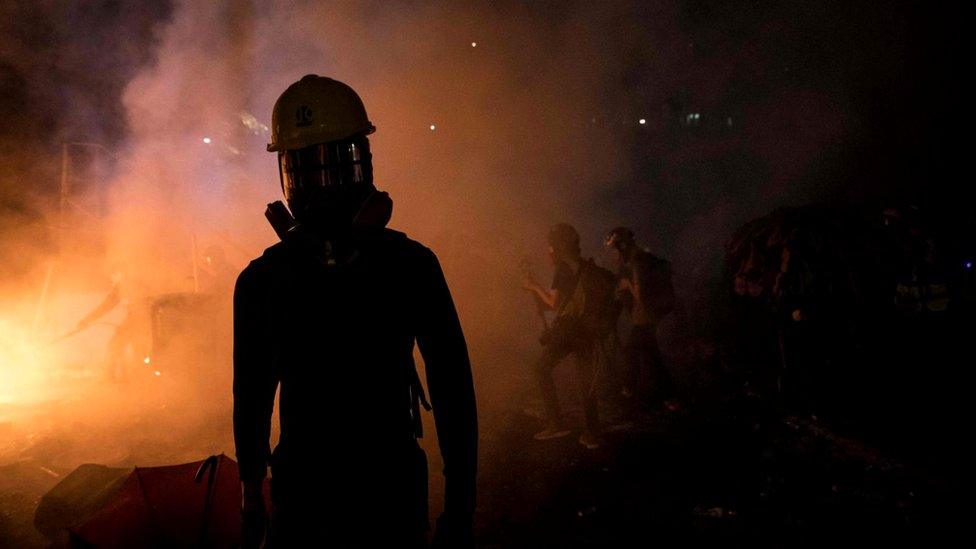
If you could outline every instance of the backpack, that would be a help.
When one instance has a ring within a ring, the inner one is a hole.
[[[591,260],[584,262],[580,275],[581,279],[580,283],[585,294],[585,300],[581,319],[583,326],[592,336],[600,338],[610,335],[616,327],[617,319],[621,311],[621,305],[616,296],[618,281],[617,275],[610,271],[597,265]]]
[[[616,329],[616,322],[621,310],[620,304],[616,297],[617,277],[614,273],[597,265],[590,259],[582,262],[573,291],[561,308],[552,324],[540,340],[543,345],[552,345],[559,348],[570,349],[592,340],[607,337]]]
[[[646,313],[653,322],[658,322],[674,310],[676,300],[673,287],[670,262],[644,251],[637,256],[633,269],[637,270],[636,276],[640,278],[642,283],[640,299],[642,303],[646,305]]]
[[[653,283],[649,289],[650,293],[650,312],[657,321],[671,313],[674,309],[676,300],[672,281],[671,268],[670,262],[664,259],[651,256],[652,270],[652,279]]]

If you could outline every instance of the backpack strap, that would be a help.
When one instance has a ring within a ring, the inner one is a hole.
[[[412,378],[409,385],[411,396],[411,416],[413,423],[415,438],[423,438],[423,426],[420,411],[421,407],[429,413],[433,408],[429,402],[415,365],[411,369]]]

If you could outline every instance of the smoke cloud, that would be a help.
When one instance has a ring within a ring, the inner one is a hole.
[[[230,309],[225,301],[212,306],[212,324],[224,327],[210,342],[181,338],[182,373],[156,369],[151,356],[135,389],[123,391],[97,382],[105,347],[123,312],[84,333],[51,345],[110,292],[112,274],[122,276],[129,300],[167,297],[176,308],[217,277],[208,262],[219,248],[234,273],[277,239],[261,215],[267,203],[280,198],[276,159],[265,151],[273,102],[287,86],[310,72],[342,80],[358,91],[377,130],[371,138],[377,186],[394,198],[393,227],[429,245],[441,258],[469,339],[482,410],[490,413],[522,400],[531,387],[528,365],[539,348],[535,338],[541,327],[530,300],[519,287],[521,258],[528,257],[540,279],[547,276],[545,230],[554,222],[571,221],[583,236],[583,252],[606,264],[601,237],[614,225],[631,225],[650,250],[672,259],[681,306],[665,333],[666,353],[687,352],[709,312],[708,292],[720,271],[723,244],[736,226],[776,206],[846,197],[843,173],[872,173],[883,153],[902,150],[915,139],[900,133],[864,154],[866,143],[877,141],[876,123],[900,109],[895,101],[865,109],[885,93],[853,77],[862,73],[895,83],[906,68],[895,62],[880,65],[871,61],[896,44],[905,19],[894,14],[868,32],[856,26],[868,17],[861,8],[722,7],[706,2],[341,2],[176,2],[158,7],[9,2],[0,7],[0,116],[8,126],[0,134],[0,224],[3,382],[18,389],[0,397],[0,417],[44,416],[24,432],[41,425],[53,436],[67,437],[72,407],[34,414],[36,402],[62,401],[54,389],[84,379],[92,418],[104,427],[104,455],[65,449],[59,465],[70,467],[85,459],[113,463],[198,457],[202,450],[229,452]],[[180,425],[163,436],[111,437],[149,408],[159,411],[138,428],[159,435],[158,417]],[[71,204],[60,201],[61,163],[55,159],[66,141]],[[191,395],[178,407],[155,400],[160,390]]]

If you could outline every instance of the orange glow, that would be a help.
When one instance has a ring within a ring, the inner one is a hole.
[[[8,404],[16,402],[28,402],[34,399],[42,389],[44,373],[55,358],[50,352],[34,342],[29,331],[24,329],[22,321],[12,320],[0,317],[0,404]]]

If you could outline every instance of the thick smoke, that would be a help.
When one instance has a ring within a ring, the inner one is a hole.
[[[30,352],[6,353],[15,361],[34,361],[40,374],[15,378],[18,387],[31,387],[31,399],[19,397],[36,421],[14,434],[60,441],[54,462],[67,469],[84,460],[147,465],[233,449],[229,439],[229,308],[218,309],[214,324],[228,327],[206,346],[188,337],[177,352],[187,363],[153,378],[157,357],[148,357],[137,381],[124,388],[100,382],[104,346],[126,314],[116,310],[88,331],[50,345],[108,293],[113,275],[130,301],[165,298],[174,302],[202,288],[204,251],[219,245],[236,271],[276,240],[262,215],[266,203],[281,198],[274,156],[264,150],[272,104],[283,89],[306,73],[318,73],[347,82],[361,94],[378,132],[372,137],[377,185],[395,199],[392,226],[431,246],[444,264],[470,344],[483,409],[493,410],[518,397],[529,387],[528,362],[536,351],[539,326],[530,301],[519,288],[521,258],[530,255],[541,279],[547,276],[544,235],[549,224],[569,219],[580,226],[588,253],[598,253],[601,234],[613,218],[596,202],[601,188],[628,177],[628,151],[619,143],[618,120],[608,121],[601,94],[620,64],[608,61],[599,43],[607,16],[592,8],[502,5],[340,3],[336,5],[294,2],[259,4],[185,2],[157,15],[151,38],[136,41],[153,46],[139,56],[143,69],[114,67],[116,91],[85,90],[101,98],[119,97],[124,134],[112,129],[119,121],[95,117],[84,102],[61,95],[72,118],[36,148],[50,157],[62,140],[95,143],[105,148],[74,146],[69,151],[73,202],[101,204],[94,216],[71,215],[71,239],[59,239],[58,168],[44,170],[46,202],[24,195],[16,182],[3,186],[43,215],[48,243],[32,254],[23,283],[11,284],[4,293],[19,304],[18,318],[42,317],[41,329],[16,336],[29,341]],[[50,410],[44,401],[64,402],[48,382],[63,373],[69,361],[74,373],[61,384],[82,400]],[[38,247],[29,236],[8,231],[3,241],[19,250]],[[68,429],[80,406],[84,409],[86,430]],[[82,227],[100,235],[80,246]],[[48,260],[58,260],[49,284],[45,284]],[[72,57],[87,55],[67,42]],[[27,88],[47,89],[41,79]],[[203,385],[190,375],[214,381]]]
[[[521,6],[390,5],[386,3],[344,3],[329,5],[284,2],[241,7],[239,3],[181,4],[161,34],[155,63],[129,83],[123,95],[132,136],[113,187],[114,208],[111,256],[140,267],[158,289],[187,288],[193,240],[232,245],[238,266],[275,240],[261,216],[265,204],[280,197],[274,156],[264,151],[272,103],[285,87],[308,72],[327,75],[349,83],[361,94],[378,132],[372,137],[377,185],[395,199],[393,226],[430,245],[440,256],[454,290],[480,373],[524,372],[523,361],[534,352],[535,339],[524,335],[537,330],[530,303],[518,288],[520,258],[528,252],[543,270],[546,226],[563,219],[577,222],[586,233],[588,250],[597,252],[610,217],[595,200],[603,187],[626,177],[629,163],[617,135],[619,120],[605,121],[601,95],[620,63],[609,62],[598,39],[608,17],[599,10]],[[512,383],[504,383],[499,392],[513,393]]]
[[[688,341],[709,312],[707,294],[720,268],[723,244],[736,226],[777,206],[843,197],[847,181],[834,173],[870,173],[883,155],[858,156],[880,118],[893,117],[900,105],[864,108],[886,92],[849,85],[862,73],[897,80],[901,67],[871,62],[897,43],[898,16],[862,35],[857,22],[870,19],[857,9],[714,5],[707,2],[432,3],[424,2],[186,2],[150,9],[108,4],[90,9],[57,2],[3,4],[0,21],[1,114],[10,127],[0,134],[2,287],[1,374],[49,400],[59,400],[48,375],[71,362],[79,378],[98,370],[103,346],[113,332],[107,324],[53,346],[45,342],[67,330],[110,289],[109,275],[120,272],[135,295],[180,297],[203,289],[208,251],[218,245],[235,271],[276,240],[262,215],[266,203],[281,198],[275,158],[264,150],[272,105],[282,90],[305,74],[316,73],[346,82],[359,92],[378,131],[371,137],[377,185],[395,200],[392,226],[431,246],[445,266],[471,347],[482,412],[490,413],[517,401],[531,388],[528,369],[540,327],[531,301],[519,288],[521,259],[528,255],[539,279],[547,277],[545,231],[553,222],[572,221],[582,233],[584,254],[606,263],[601,238],[613,225],[632,225],[645,245],[672,260],[681,305],[667,331],[665,352],[698,351]],[[229,335],[225,329],[209,346],[184,341],[187,370],[217,380],[201,396],[159,413],[184,428],[165,431],[148,419],[139,424],[141,446],[105,435],[104,455],[65,449],[65,468],[86,459],[111,463],[194,458],[208,451],[229,451]],[[178,393],[191,382],[164,374],[125,391],[90,381],[88,413],[103,425],[124,423],[152,406],[159,385]],[[62,141],[97,143],[105,148],[77,145],[70,150],[74,202],[69,224],[58,216],[59,149]],[[46,425],[64,430],[70,421],[52,411]],[[212,321],[229,329],[229,310],[225,306]],[[41,361],[28,375],[21,362]],[[58,236],[69,225],[71,240]]]

